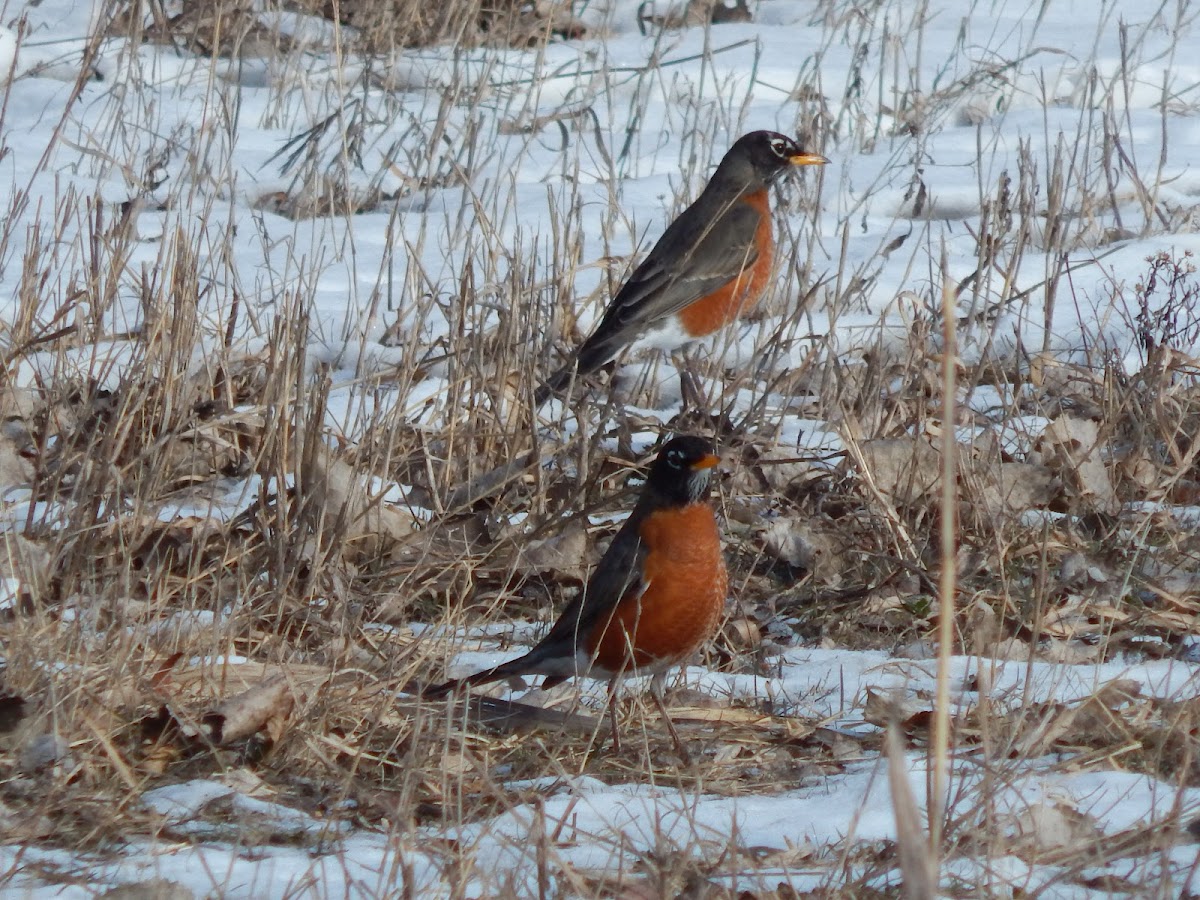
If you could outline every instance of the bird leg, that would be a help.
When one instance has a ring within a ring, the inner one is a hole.
[[[680,382],[682,411],[685,412],[690,409],[698,411],[707,407],[707,399],[702,395],[698,382],[689,367],[690,360],[686,352],[680,350],[671,354],[673,364],[675,365],[679,374]]]
[[[621,672],[616,672],[611,677],[608,684],[608,696],[607,701],[613,746],[613,755],[620,755],[620,741],[618,721],[616,709],[616,696],[621,676]]]
[[[665,672],[659,672],[652,677],[650,685],[650,692],[675,745],[677,751],[684,765],[691,766],[691,757],[682,741],[672,720],[667,710],[663,694],[665,679]]]

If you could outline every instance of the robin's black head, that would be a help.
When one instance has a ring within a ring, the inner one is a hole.
[[[818,154],[805,151],[794,139],[779,133],[768,131],[755,131],[742,136],[726,154],[718,170],[737,182],[749,185],[768,184],[792,166],[825,165],[829,160]]]
[[[694,436],[682,436],[673,439],[664,446],[651,466],[646,486],[660,497],[671,502],[682,503],[692,503],[708,498],[711,471],[720,462],[709,440]]]

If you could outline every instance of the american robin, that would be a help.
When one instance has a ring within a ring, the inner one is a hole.
[[[790,166],[823,165],[829,161],[819,154],[805,151],[794,139],[771,131],[755,131],[742,136],[726,154],[700,197],[673,222],[611,302],[597,327],[578,349],[569,363],[550,377],[534,394],[537,406],[569,384],[574,376],[589,374],[613,359],[625,346],[636,343],[669,350],[711,334],[748,311],[763,294],[771,273],[774,246],[768,188]]]
[[[613,697],[621,676],[652,674],[651,693],[684,760],[688,755],[667,713],[661,692],[666,670],[683,662],[714,635],[724,608],[728,582],[717,523],[709,499],[710,473],[719,460],[707,439],[685,435],[667,442],[653,463],[638,502],[583,589],[541,641],[525,655],[482,672],[425,690],[424,697],[443,695],[462,685],[476,685],[522,675],[544,675],[544,689],[579,675],[609,680],[609,705],[615,749],[620,751]]]

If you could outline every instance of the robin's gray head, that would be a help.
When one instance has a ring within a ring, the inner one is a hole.
[[[822,165],[829,163],[826,158],[816,153],[805,151],[796,140],[780,133],[768,131],[755,131],[742,136],[728,151],[719,166],[717,176],[730,179],[735,184],[754,187],[767,185],[793,166]]]
[[[708,495],[712,470],[720,461],[710,441],[696,436],[681,436],[673,439],[664,446],[651,466],[647,482],[648,488],[660,496],[672,502],[686,504],[706,499]]]

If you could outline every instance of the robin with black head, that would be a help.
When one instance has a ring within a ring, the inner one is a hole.
[[[545,637],[525,655],[487,670],[428,689],[423,696],[439,696],[464,685],[483,684],[517,676],[542,675],[546,689],[577,675],[609,680],[609,704],[615,750],[620,750],[613,698],[619,680],[626,675],[652,675],[651,693],[683,759],[688,754],[666,710],[662,694],[666,671],[686,661],[715,634],[723,613],[728,585],[718,526],[709,498],[711,474],[719,460],[709,440],[686,435],[667,442],[651,466],[639,500],[584,587]]]
[[[534,395],[537,406],[568,386],[576,376],[594,372],[632,343],[670,350],[718,331],[748,312],[764,293],[772,271],[774,248],[769,187],[782,173],[796,166],[826,165],[826,157],[804,150],[793,138],[775,132],[757,131],[742,136],[728,151],[699,198],[679,215],[614,297],[598,325],[565,366],[550,376]]]

